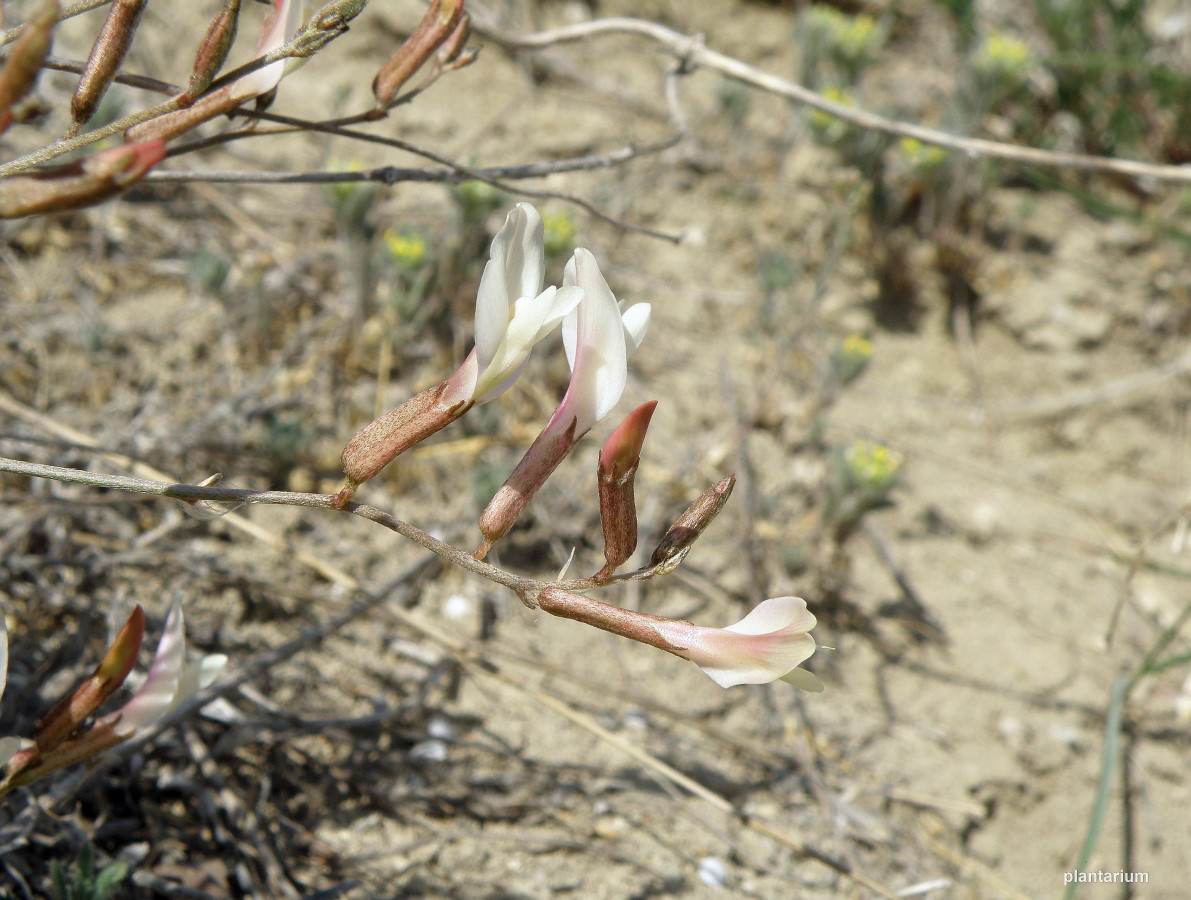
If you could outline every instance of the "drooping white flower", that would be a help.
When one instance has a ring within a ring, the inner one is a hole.
[[[809,633],[816,625],[816,619],[809,611],[804,600],[795,596],[766,599],[740,621],[724,628],[710,628],[674,620],[659,621],[653,626],[678,654],[694,662],[719,685],[725,688],[741,684],[758,684],[782,680],[807,691],[820,692],[824,687],[817,677],[798,666],[815,652],[816,643]]]

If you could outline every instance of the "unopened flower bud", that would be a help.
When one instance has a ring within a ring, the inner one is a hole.
[[[56,0],[47,0],[36,8],[9,52],[7,62],[0,74],[0,134],[12,123],[11,107],[24,97],[32,90],[43,62],[51,47],[53,30],[58,20],[59,4]]]
[[[46,753],[70,737],[97,708],[122,685],[136,663],[144,635],[145,615],[141,606],[137,605],[94,672],[69,695],[62,700],[40,723],[36,735],[37,752]]]
[[[436,54],[436,64],[442,66],[455,63],[451,68],[459,68],[468,64],[473,60],[478,51],[473,50],[465,54],[464,49],[470,37],[470,15],[463,11],[450,35],[439,48]],[[458,5],[462,7],[462,2]]]
[[[482,560],[495,544],[509,531],[524,508],[574,446],[576,440],[574,419],[564,431],[551,431],[549,426],[537,437],[506,481],[490,501],[479,521],[479,526],[484,538],[474,555]]]
[[[430,6],[414,33],[409,36],[375,76],[372,86],[378,109],[387,109],[397,96],[399,90],[445,41],[454,37],[464,13],[462,0],[433,0]]]
[[[165,156],[165,146],[160,140],[141,143],[126,144],[91,155],[80,161],[28,174],[22,174],[0,180],[0,218],[12,218],[91,206],[117,194],[138,180]]]
[[[675,560],[679,560],[718,514],[732,493],[737,478],[731,473],[715,485],[707,489],[675,522],[666,533],[651,557],[651,565],[656,566]]]
[[[71,112],[76,128],[91,118],[122,64],[131,45],[147,0],[114,0],[94,44],[71,101]]]
[[[637,408],[611,434],[599,455],[597,477],[606,564],[595,577],[597,581],[605,580],[633,554],[637,544],[637,518],[634,491],[635,474],[639,464],[641,450],[657,401],[652,401]]]
[[[193,97],[197,97],[210,85],[223,65],[236,35],[239,9],[241,0],[227,0],[226,6],[212,20],[196,54],[188,86],[188,93]]]

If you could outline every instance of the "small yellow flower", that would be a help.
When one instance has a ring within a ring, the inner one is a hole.
[[[866,369],[874,352],[872,342],[860,334],[853,334],[844,338],[833,352],[830,361],[831,372],[834,382],[840,386],[845,386],[856,380]]]
[[[544,235],[544,247],[547,253],[552,256],[560,256],[568,253],[573,249],[576,230],[573,220],[569,212],[565,210],[557,213],[548,212],[543,215]]]
[[[851,334],[844,339],[841,345],[841,351],[844,356],[848,358],[863,359],[867,360],[873,354],[873,346],[871,341],[862,335],[856,334]]]
[[[425,259],[427,251],[427,245],[423,236],[416,232],[398,232],[390,228],[384,235],[384,240],[386,248],[393,261],[403,268],[410,269],[417,269]]]
[[[1026,69],[1030,61],[1030,50],[1025,42],[1000,32],[994,32],[986,36],[973,55],[972,65],[976,73],[991,81],[1009,85],[1018,85],[1024,80]]]
[[[860,61],[864,60],[877,49],[880,37],[875,19],[871,16],[862,14],[848,18],[836,37],[838,51],[845,59]]]
[[[933,145],[927,145],[916,139],[907,137],[902,137],[899,142],[899,149],[907,161],[913,168],[923,171],[928,171],[936,168],[944,162],[947,156],[947,152],[944,148]]]
[[[892,488],[898,479],[902,461],[900,455],[881,444],[864,440],[857,440],[845,450],[845,460],[851,475],[855,483],[873,493],[882,493]]]

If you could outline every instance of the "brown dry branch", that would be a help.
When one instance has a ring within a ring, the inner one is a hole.
[[[546,693],[529,688],[509,676],[477,649],[437,628],[403,607],[388,605],[389,614],[452,654],[463,669],[482,681],[494,681],[549,708],[746,827],[830,869],[884,898],[895,898],[893,891],[859,872],[854,866],[822,851],[762,817],[744,813],[719,794],[599,725],[589,716]],[[182,703],[173,713],[131,739],[106,758],[100,767],[79,775],[55,789],[51,808],[60,808],[76,796],[94,776],[217,697],[226,694],[261,671],[308,646],[380,602],[388,592],[366,595],[350,608],[280,648],[268,651]],[[190,500],[284,502],[296,505],[331,508],[332,496],[197,487],[169,481],[162,473],[153,472],[160,480],[155,483],[139,477],[107,475],[0,459],[0,471]],[[474,567],[480,566],[498,582],[517,591],[524,600],[549,585],[505,573],[482,562],[464,560],[467,555],[374,508],[350,502],[345,510],[391,528],[430,549],[448,551],[439,555],[479,574]],[[356,578],[332,564],[294,550],[263,527],[251,524],[232,513],[222,519],[313,569],[332,582],[359,592],[363,590]],[[85,446],[93,442],[71,428],[47,419],[0,393],[0,408]],[[593,587],[589,580],[551,585],[569,591]],[[144,471],[154,471],[141,463],[134,466]]]

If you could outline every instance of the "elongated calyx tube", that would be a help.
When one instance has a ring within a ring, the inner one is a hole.
[[[188,85],[187,92],[192,98],[204,91],[212,82],[224,63],[236,35],[241,0],[227,0],[225,7],[212,20],[197,51]]]
[[[461,49],[461,41],[466,41],[468,26],[463,0],[432,0],[429,8],[415,31],[402,44],[376,75],[372,87],[378,109],[387,109],[395,100],[400,89],[436,51],[450,40],[453,54],[457,56]]]
[[[474,554],[477,559],[483,559],[495,544],[508,532],[531,499],[572,449],[576,441],[575,424],[573,419],[570,426],[562,431],[552,431],[548,426],[535,440],[506,481],[490,501],[478,522],[484,540]]]
[[[730,474],[708,489],[674,522],[652,554],[651,565],[657,566],[681,558],[719,513],[730,496],[736,481],[736,474]]]
[[[638,533],[634,486],[643,444],[657,401],[651,401],[635,409],[610,435],[599,455],[597,470],[597,479],[604,544],[605,566],[594,576],[597,581],[607,580],[619,566],[628,560],[636,549]]]
[[[348,482],[332,503],[340,510],[354,494],[360,485],[372,478],[400,454],[450,424],[461,416],[473,405],[472,401],[452,399],[450,395],[451,380],[449,380],[416,395],[385,415],[373,421],[356,433],[341,453],[341,463]]]

